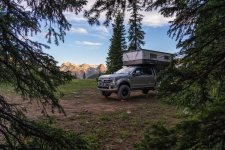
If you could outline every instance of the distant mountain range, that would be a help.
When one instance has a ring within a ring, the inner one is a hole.
[[[73,64],[69,62],[67,62],[63,63],[60,67],[60,70],[65,72],[70,71],[72,75],[73,75],[80,79],[83,79],[85,73],[85,77],[88,78],[96,78],[99,74],[103,74],[106,73],[106,69],[107,70],[105,65],[103,64],[97,65],[81,64],[82,65]]]

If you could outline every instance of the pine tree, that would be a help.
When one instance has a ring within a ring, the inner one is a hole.
[[[59,44],[59,40],[64,41],[65,31],[70,29],[71,26],[66,19],[63,12],[68,11],[79,13],[86,1],[57,1],[47,0],[43,1],[29,0],[2,0],[0,3],[0,83],[3,84],[5,83],[13,87],[17,93],[22,95],[24,99],[28,99],[32,101],[36,101],[43,106],[43,113],[46,113],[45,106],[50,105],[53,109],[57,108],[60,112],[64,112],[63,108],[60,106],[58,98],[55,94],[58,86],[65,83],[71,79],[71,76],[66,73],[60,72],[59,68],[53,57],[47,54],[42,51],[43,48],[49,48],[49,46],[32,40],[29,36],[34,36],[42,30],[42,22],[48,30],[46,37],[49,43],[54,40],[55,44]],[[1,135],[0,149],[72,149],[85,149],[85,141],[78,136],[64,131],[58,130],[42,124],[31,121],[24,115],[22,109],[17,105],[13,105],[2,95],[0,95],[0,131]],[[26,8],[29,8],[29,12]]]
[[[74,75],[74,79],[77,79],[78,78],[76,72]]]
[[[86,79],[86,73],[84,71],[83,78],[84,79]]]
[[[128,50],[140,50],[143,45],[145,44],[144,39],[144,31],[142,31],[142,23],[141,23],[143,19],[143,15],[139,14],[139,10],[140,12],[142,9],[142,7],[140,1],[136,0],[133,0],[131,4],[128,6],[128,10],[131,11],[131,15],[129,20],[129,24],[130,26],[128,32],[129,35],[128,36],[129,43]]]
[[[121,13],[118,13],[115,19],[114,24],[112,24],[113,30],[113,34],[111,39],[110,40],[111,42],[108,54],[107,61],[107,72],[110,73],[114,72],[120,69],[122,66],[123,65],[122,58],[123,51],[127,50],[126,49],[125,31],[125,27],[123,23],[124,22],[124,18],[123,18]]]
[[[159,76],[159,80],[161,80],[160,89],[160,96],[165,100],[180,107],[185,109],[187,113],[186,120],[183,121],[174,128],[168,129],[164,127],[156,129],[150,133],[154,135],[145,140],[145,144],[141,144],[139,148],[140,148],[144,145],[151,147],[154,149],[160,149],[156,143],[162,141],[164,139],[163,143],[169,142],[167,149],[225,149],[225,132],[220,132],[225,130],[225,65],[224,67],[225,59],[225,22],[223,18],[225,18],[225,0],[220,0],[174,1],[167,1],[157,0],[147,9],[154,9],[159,8],[161,12],[164,16],[172,16],[176,13],[176,17],[173,22],[168,33],[172,36],[177,38],[178,42],[177,47],[181,49],[181,50],[178,54],[179,61],[175,58],[170,67]],[[172,143],[168,137],[172,137],[175,139]],[[159,131],[163,131],[168,135],[166,135]],[[155,143],[151,142],[155,139]]]

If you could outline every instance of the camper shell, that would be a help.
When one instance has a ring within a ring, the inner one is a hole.
[[[151,50],[147,50],[143,49],[141,50],[137,50],[124,52],[123,55],[123,65],[126,66],[147,65],[155,66],[157,70],[159,70],[163,69],[168,66],[172,58],[172,54],[158,51]]]

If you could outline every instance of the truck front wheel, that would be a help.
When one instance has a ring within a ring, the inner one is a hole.
[[[113,93],[106,91],[101,91],[101,94],[105,97],[107,98],[108,97]]]
[[[117,93],[119,99],[125,100],[129,98],[130,96],[130,90],[129,86],[125,85],[121,85],[119,88],[118,92]]]

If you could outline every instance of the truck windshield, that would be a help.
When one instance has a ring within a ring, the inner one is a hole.
[[[121,69],[114,73],[117,74],[129,74],[134,71],[135,68],[131,67],[125,67]]]

